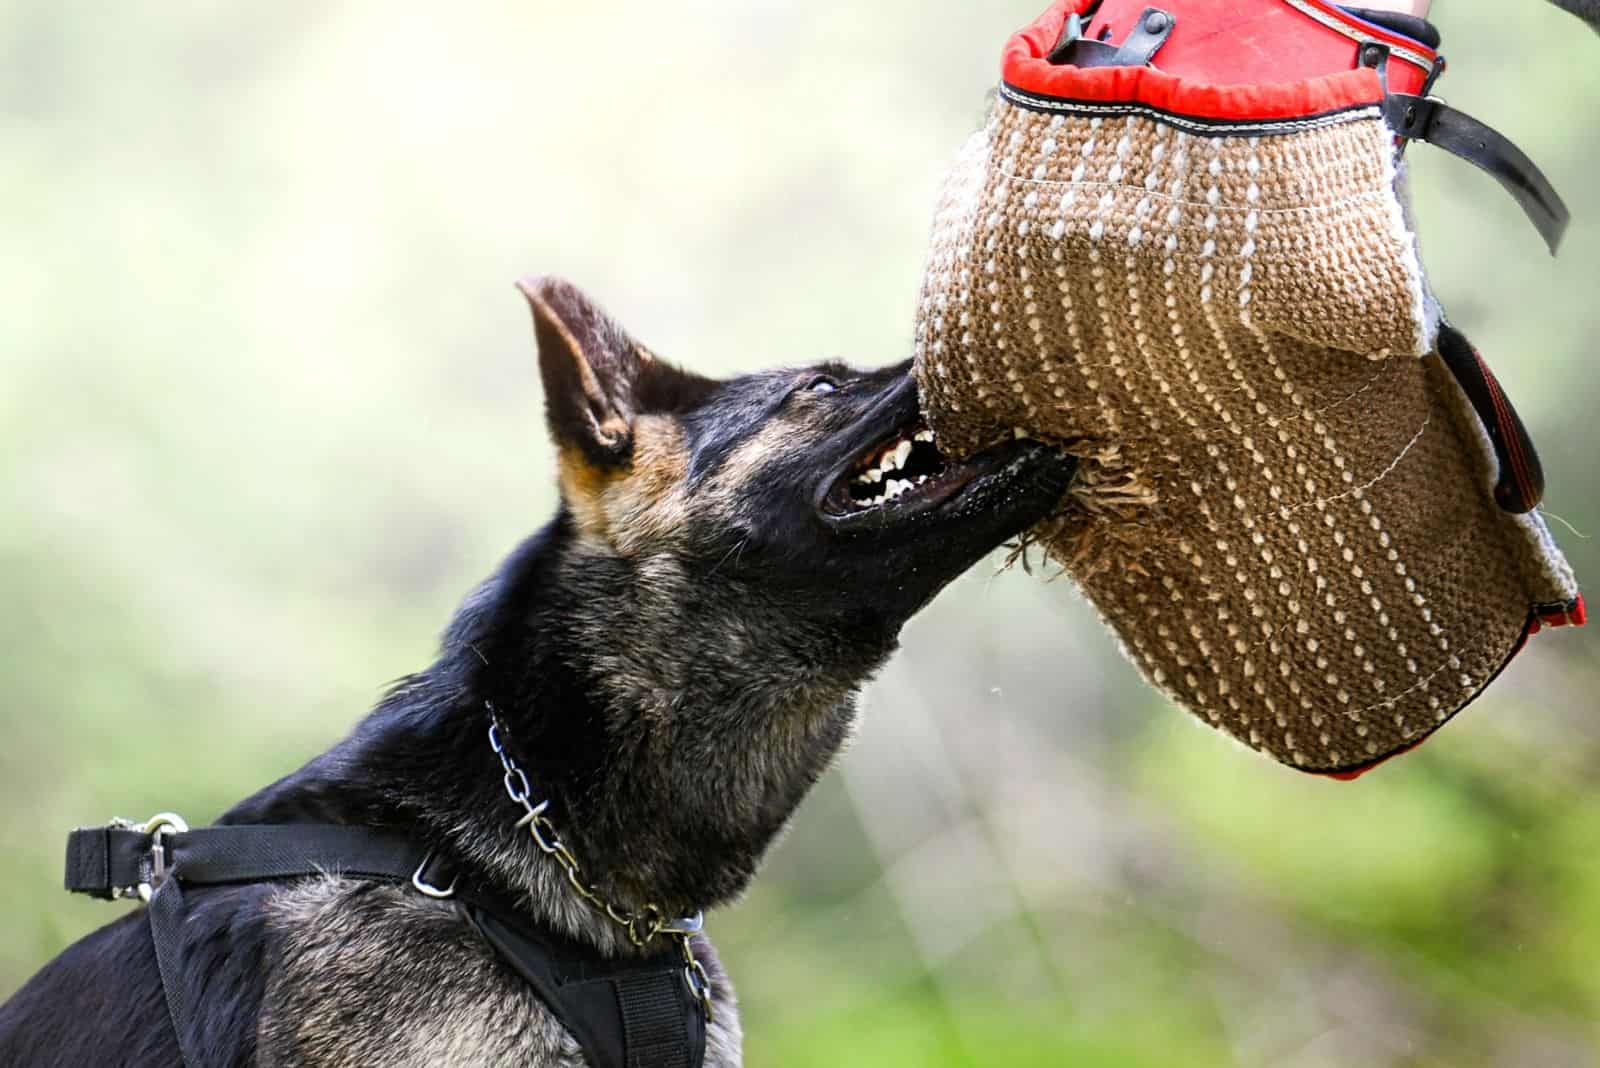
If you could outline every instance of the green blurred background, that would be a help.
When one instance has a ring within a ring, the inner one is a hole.
[[[946,163],[981,118],[1003,39],[1043,3],[687,3],[277,5],[0,3],[0,729],[0,996],[118,907],[69,900],[59,889],[61,834],[72,825],[173,807],[198,823],[338,738],[390,680],[425,663],[457,599],[553,507],[552,466],[518,274],[556,271],[581,282],[662,354],[713,373],[836,355],[871,364],[906,356],[933,192]],[[804,807],[749,898],[710,920],[744,1001],[748,1063],[757,1066],[975,1065],[1578,1066],[1600,1063],[1600,679],[1594,634],[1540,636],[1489,694],[1426,748],[1350,786],[1296,775],[1207,731],[1143,686],[1072,587],[983,565],[909,627],[904,650],[869,692],[860,740]],[[1544,449],[1552,510],[1582,532],[1600,531],[1593,344],[1600,249],[1600,39],[1542,3],[1439,0],[1452,100],[1513,134],[1571,197],[1578,217],[1557,262],[1487,177],[1424,148],[1414,151],[1421,228],[1438,291],[1491,359]],[[1580,575],[1600,576],[1597,544],[1556,525]]]

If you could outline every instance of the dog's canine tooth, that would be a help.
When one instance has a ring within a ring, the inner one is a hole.
[[[863,508],[877,507],[887,503],[925,483],[930,476],[925,474],[912,477],[904,471],[917,442],[932,443],[935,439],[934,431],[924,426],[914,430],[902,431],[899,436],[879,447],[874,454],[859,462],[873,466],[862,468],[852,481],[856,485],[878,490],[875,494],[858,500],[858,505]],[[889,477],[897,473],[905,476],[898,478]]]

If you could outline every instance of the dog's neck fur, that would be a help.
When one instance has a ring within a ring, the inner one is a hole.
[[[478,874],[521,901],[528,915],[612,955],[631,951],[623,930],[579,898],[556,863],[513,825],[523,813],[504,793],[501,768],[487,741],[489,702],[507,725],[513,754],[591,883],[625,910],[655,903],[669,915],[686,915],[728,900],[745,888],[765,850],[848,736],[855,718],[854,692],[892,651],[896,636],[881,620],[841,618],[839,610],[789,601],[769,584],[685,569],[685,554],[667,553],[626,560],[578,538],[567,514],[525,544],[459,610],[434,666],[405,680],[339,745],[226,814],[224,823],[333,820],[398,831],[444,845]]]

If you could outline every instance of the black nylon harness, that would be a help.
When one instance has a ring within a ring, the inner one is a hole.
[[[186,1068],[209,1068],[196,1052],[193,1012],[181,981],[186,888],[331,875],[412,886],[419,894],[453,901],[509,968],[517,972],[578,1042],[592,1068],[700,1068],[705,1054],[706,1019],[684,976],[684,960],[672,951],[638,959],[612,960],[561,934],[531,926],[502,898],[454,872],[451,864],[407,839],[343,825],[305,824],[223,826],[186,830],[148,829],[121,823],[71,831],[67,845],[65,883],[67,890],[107,900],[147,894],[151,931],[166,1001]]]

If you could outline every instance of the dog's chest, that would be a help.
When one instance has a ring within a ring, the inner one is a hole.
[[[259,1062],[265,1068],[291,1065],[324,1068],[379,1064],[397,1066],[518,1065],[536,1068],[584,1068],[587,1064],[577,1043],[525,982],[503,966],[452,906],[394,889],[327,878],[301,884],[275,895],[268,908],[276,948],[258,1028]],[[705,1068],[735,1068],[740,1063],[738,1022],[731,996],[718,998],[717,1018],[708,1030]],[[724,979],[718,993],[728,994]]]

